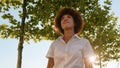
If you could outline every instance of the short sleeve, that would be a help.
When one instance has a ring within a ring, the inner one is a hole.
[[[83,56],[84,58],[88,58],[92,56],[94,56],[94,52],[91,45],[87,39],[86,42],[86,43],[83,48]]]
[[[46,55],[47,58],[53,58],[54,56],[54,49],[53,42],[50,46]]]

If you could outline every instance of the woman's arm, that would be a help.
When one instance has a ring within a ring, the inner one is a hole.
[[[87,57],[85,60],[84,58],[85,68],[93,68],[92,62],[90,62],[90,61]]]
[[[54,64],[54,59],[52,58],[48,58],[48,61],[47,68],[53,68]]]

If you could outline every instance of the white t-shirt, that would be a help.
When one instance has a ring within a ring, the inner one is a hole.
[[[62,39],[63,37],[61,36],[52,43],[50,47],[46,56],[48,58],[50,57],[54,59],[54,67],[52,68],[84,68],[84,63],[83,59],[85,58],[89,58],[89,57],[94,55],[93,49],[92,48],[88,40],[86,39],[85,39],[78,37],[79,36],[75,34],[68,42],[69,43],[64,43],[66,42]]]

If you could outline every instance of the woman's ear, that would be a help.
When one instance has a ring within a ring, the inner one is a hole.
[[[52,26],[53,30],[55,30],[57,33],[59,31],[57,27],[54,25]]]

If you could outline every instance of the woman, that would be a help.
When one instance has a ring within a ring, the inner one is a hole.
[[[93,68],[92,64],[89,59],[90,57],[90,56],[94,55],[92,48],[88,40],[86,39],[80,38],[77,34],[81,31],[83,26],[83,22],[82,17],[78,11],[72,8],[61,8],[59,12],[58,13],[58,14],[55,19],[55,26],[59,31],[62,35],[63,36],[61,36],[52,43],[50,47],[46,56],[48,59],[48,63],[47,68]]]

